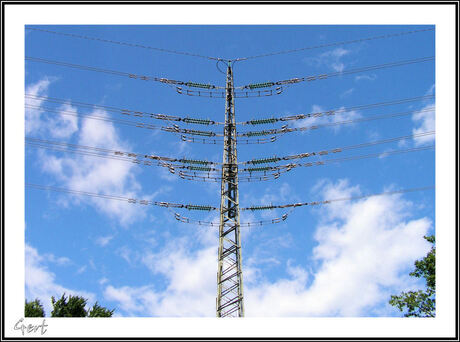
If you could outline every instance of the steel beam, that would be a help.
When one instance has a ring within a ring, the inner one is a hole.
[[[226,86],[226,107],[224,131],[224,142],[222,172],[219,236],[218,261],[217,282],[216,317],[244,317],[241,253],[240,224],[239,205],[237,151],[234,97],[233,72],[230,62],[227,69]],[[232,275],[227,274],[229,270],[233,270]]]

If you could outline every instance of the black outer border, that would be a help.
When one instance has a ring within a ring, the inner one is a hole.
[[[5,1],[1,1],[1,17],[2,21],[1,32],[1,71],[2,76],[1,85],[1,181],[2,188],[1,193],[1,247],[2,251],[1,256],[1,310],[2,314],[1,327],[1,341],[14,340],[67,340],[71,341],[84,340],[114,340],[119,341],[123,340],[142,341],[154,340],[177,341],[195,340],[250,341],[268,341],[281,340],[290,341],[313,340],[327,341],[336,340],[371,340],[375,341],[396,340],[414,340],[418,341],[433,340],[459,341],[458,289],[458,231],[455,229],[455,286],[456,290],[455,297],[455,337],[422,338],[408,337],[391,338],[363,337],[356,338],[350,337],[334,338],[318,337],[275,338],[249,337],[242,338],[238,337],[231,338],[225,337],[201,337],[177,338],[173,337],[147,338],[112,338],[108,337],[96,338],[76,338],[72,337],[50,338],[30,337],[26,338],[16,337],[5,337],[5,308],[3,298],[5,298],[5,248],[4,221],[5,211],[5,185],[4,166],[5,144],[4,137],[5,127],[4,123],[5,103],[5,81],[4,77],[5,65],[4,53],[5,43],[5,11],[6,5],[34,5],[59,4],[63,5],[70,4],[93,5],[91,4],[130,5],[138,4],[143,5],[148,4],[188,5],[211,4],[216,5],[227,4],[243,5],[247,4],[282,5],[290,4],[303,5],[315,4],[328,5],[343,5],[348,4],[357,5],[390,4],[388,5],[401,4],[410,5],[414,4],[421,5],[427,4],[436,5],[454,5],[455,9],[455,91],[456,95],[455,102],[455,140],[455,218],[456,228],[459,228],[458,213],[458,139],[459,91],[458,84],[459,78],[458,61],[458,33],[459,27],[458,23],[459,5],[458,1],[365,1],[293,1],[245,1],[241,0],[229,1],[152,1],[108,1]]]

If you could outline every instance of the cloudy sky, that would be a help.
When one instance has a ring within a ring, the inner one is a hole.
[[[234,64],[235,86],[339,72],[338,76],[287,86],[281,95],[258,98],[236,98],[236,121],[321,113],[334,109],[337,113],[261,126],[239,125],[239,132],[278,128],[285,123],[290,128],[318,127],[280,135],[274,143],[237,146],[239,161],[327,150],[403,137],[392,141],[345,150],[339,153],[296,161],[316,165],[295,168],[272,181],[240,183],[240,206],[322,201],[434,185],[434,135],[412,136],[435,130],[434,61],[347,74],[346,70],[435,56],[433,26],[28,26],[36,28],[215,57],[235,58],[314,46],[323,47],[241,61]],[[50,297],[75,293],[114,310],[117,316],[215,317],[215,309],[218,235],[215,227],[179,223],[169,209],[121,201],[25,188],[25,299],[40,299],[50,314]],[[351,317],[400,316],[399,311],[387,304],[391,294],[423,287],[423,282],[408,276],[415,260],[424,257],[431,247],[422,237],[434,233],[434,191],[420,191],[303,207],[290,212],[280,210],[259,213],[241,212],[241,222],[255,222],[289,215],[284,223],[242,228],[242,246],[245,311],[247,317]],[[41,145],[25,144],[25,183],[146,200],[219,206],[219,183],[183,180],[163,167],[44,148],[61,143],[110,150],[177,158],[203,159],[221,162],[222,145],[183,142],[178,134],[136,126],[133,122],[169,127],[176,123],[182,128],[222,132],[221,125],[201,126],[134,116],[133,111],[224,121],[224,99],[179,95],[173,86],[121,76],[25,60],[25,136],[31,139],[40,139]],[[225,85],[225,76],[217,69],[216,60],[25,29],[25,56],[161,78]],[[416,30],[427,31],[336,46],[328,44]],[[218,221],[218,213],[176,211],[194,220]],[[373,157],[331,162],[327,160],[369,155]],[[131,115],[123,115],[112,108],[131,109]]]

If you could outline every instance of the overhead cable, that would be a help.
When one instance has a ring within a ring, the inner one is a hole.
[[[169,53],[174,54],[190,56],[219,61],[240,61],[258,58],[291,53],[322,48],[344,45],[369,41],[389,38],[425,32],[434,31],[434,28],[421,29],[417,30],[405,31],[376,36],[361,38],[345,41],[335,42],[305,47],[274,52],[231,59],[205,55],[155,47],[142,44],[118,41],[108,39],[77,34],[73,33],[63,32],[46,29],[35,27],[25,27],[26,30],[58,35],[74,38],[96,41],[124,46],[133,47]]]
[[[152,50],[174,54],[190,56],[194,57],[198,57],[211,60],[226,60],[221,58],[203,55],[181,51],[167,49],[149,46],[148,45],[126,42],[111,40],[107,39],[76,34],[63,32],[54,31],[52,30],[33,27],[25,27],[26,30],[28,30],[40,32],[47,33],[75,38],[97,41],[107,43],[120,45],[139,48],[147,49]]]
[[[106,153],[99,156],[112,156],[129,158],[126,160],[132,161],[141,159],[158,161],[169,162],[174,162],[192,165],[216,165],[221,163],[204,160],[200,160],[188,158],[173,158],[143,153],[137,153],[133,152],[121,151],[118,149],[108,149],[83,145],[74,144],[63,142],[46,140],[37,138],[25,137],[25,144],[32,144],[38,147],[48,148],[54,147],[61,148],[61,151],[88,151],[102,153]]]
[[[410,115],[417,113],[423,113],[432,112],[435,110],[432,108],[424,108],[426,109],[408,111],[404,112],[385,114],[347,120],[341,121],[329,122],[325,123],[293,128],[285,126],[285,127],[268,130],[259,131],[255,131],[239,132],[236,136],[249,136],[247,137],[262,135],[267,135],[284,134],[294,132],[299,132],[318,129],[317,128],[338,126],[348,124],[373,121],[390,118],[395,118],[402,117]]]
[[[163,207],[174,208],[183,208],[189,210],[193,210],[208,211],[217,210],[218,208],[206,205],[184,204],[173,203],[167,202],[154,201],[142,199],[131,198],[123,196],[111,195],[103,194],[99,193],[95,193],[84,191],[61,188],[51,186],[47,186],[30,183],[25,183],[25,187],[41,190],[60,192],[86,196],[106,199],[117,200],[129,203],[137,203],[143,205],[151,205]]]
[[[189,129],[183,129],[176,125],[170,126],[159,126],[144,122],[120,119],[90,114],[82,114],[71,111],[52,108],[48,108],[43,106],[35,106],[26,104],[25,108],[38,110],[43,111],[48,113],[52,113],[62,115],[72,116],[85,118],[108,122],[139,128],[154,130],[159,130],[172,133],[178,134],[199,135],[199,136],[212,137],[217,136],[222,138],[223,134],[210,131],[205,131]],[[217,139],[215,143],[218,143]]]
[[[433,55],[428,57],[424,57],[407,60],[393,62],[375,65],[352,69],[334,72],[302,77],[298,77],[280,81],[274,82],[254,83],[243,86],[234,87],[240,89],[252,89],[255,87],[270,87],[282,85],[287,85],[294,84],[306,81],[309,82],[317,80],[322,80],[327,79],[333,77],[352,74],[374,70],[389,68],[419,63],[432,61],[436,58]]]
[[[398,194],[414,192],[422,191],[431,190],[435,189],[435,186],[428,186],[424,187],[406,189],[370,194],[332,199],[320,201],[304,202],[295,203],[291,204],[277,205],[271,205],[253,206],[244,208],[240,208],[240,210],[249,210],[251,211],[268,210],[287,208],[295,208],[303,206],[312,206],[325,204],[329,204],[334,202],[345,201],[349,201],[367,198],[371,197]]]
[[[115,112],[123,115],[135,117],[146,117],[166,121],[178,121],[190,124],[215,125],[223,123],[207,119],[203,119],[189,116],[183,117],[175,116],[166,114],[154,113],[147,112],[111,106],[96,104],[82,102],[64,99],[56,98],[52,97],[40,96],[33,94],[25,94],[25,99],[37,100],[60,104],[67,104],[78,107],[93,109],[99,109],[111,112]]]
[[[98,68],[90,66],[87,66],[52,60],[28,56],[26,56],[24,60],[30,61],[49,64],[67,67],[71,68],[108,74],[146,81],[151,81],[158,82],[171,85],[180,85],[184,86],[193,87],[198,83],[179,81],[170,79],[151,76],[142,75],[114,70]],[[210,84],[206,86],[209,88],[215,89],[224,88]]]
[[[280,223],[286,220],[288,216],[292,211],[284,214],[280,217],[275,218],[249,222],[240,222],[240,227],[249,227],[262,226],[270,224],[275,224]],[[179,214],[180,213],[173,212],[176,220],[182,223],[194,224],[202,226],[219,227],[220,224],[217,222],[198,220],[189,218]]]
[[[216,210],[219,208],[207,205],[183,204],[138,199],[122,196],[103,194],[77,190],[47,186],[30,183],[25,183],[25,187],[39,190],[52,191],[86,196],[113,200],[117,200],[129,203],[145,205],[152,205],[170,208],[181,208],[189,210],[208,211]],[[434,190],[436,186],[424,186],[426,187],[411,188],[385,192],[338,198],[319,201],[305,202],[301,202],[289,204],[277,205],[254,205],[249,207],[239,208],[243,211],[253,211],[268,210],[288,208],[295,208],[305,206],[312,206],[326,204],[343,201],[350,201],[372,197],[408,193],[421,191]]]
[[[241,175],[247,173],[252,174],[257,172],[274,171],[281,173],[287,172],[295,168],[300,167],[308,167],[326,165],[326,164],[365,159],[374,158],[384,158],[388,156],[421,151],[433,150],[435,148],[434,144],[429,146],[426,146],[414,148],[397,150],[392,150],[369,154],[348,156],[340,158],[321,159],[317,161],[304,163],[292,163],[284,165],[279,165],[266,167],[256,168],[245,168],[241,169]]]
[[[389,143],[403,140],[411,138],[418,138],[433,135],[435,134],[435,131],[426,131],[428,132],[423,132],[409,135],[391,138],[358,144],[335,148],[303,153],[299,154],[281,157],[276,156],[254,159],[247,161],[241,162],[242,165],[249,164],[260,164],[275,163],[282,160],[288,160],[301,159],[319,155],[320,156],[342,152],[348,150],[373,146],[381,144]]]
[[[418,30],[406,31],[370,37],[354,39],[354,40],[345,41],[329,43],[306,47],[294,49],[280,51],[268,53],[257,55],[248,56],[235,59],[237,61],[241,61],[245,60],[258,58],[271,56],[291,53],[308,50],[337,46],[362,42],[374,40],[383,39],[400,36],[431,31],[434,31],[434,28],[427,28]]]
[[[402,104],[410,102],[423,101],[427,100],[434,99],[435,95],[424,95],[426,96],[421,96],[410,98],[401,99],[381,102],[369,104],[365,104],[347,107],[341,107],[333,109],[320,112],[316,112],[303,114],[299,114],[288,116],[280,117],[276,117],[257,119],[250,120],[243,122],[237,122],[237,124],[244,125],[250,125],[271,124],[280,121],[303,120],[303,119],[320,117],[325,116],[329,116],[346,112],[357,110],[364,110],[379,107]]]

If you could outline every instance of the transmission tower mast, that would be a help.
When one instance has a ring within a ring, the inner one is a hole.
[[[222,172],[219,236],[218,259],[217,286],[216,313],[217,317],[244,317],[243,294],[243,285],[241,263],[241,249],[240,226],[238,180],[237,149],[234,98],[233,73],[231,63],[229,60],[227,69],[226,86],[226,108],[224,132],[224,142]]]

